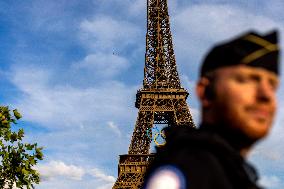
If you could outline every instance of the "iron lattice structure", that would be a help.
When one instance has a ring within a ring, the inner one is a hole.
[[[195,127],[186,101],[188,93],[185,89],[181,87],[180,80],[178,75],[172,41],[172,37],[170,29],[167,0],[147,0],[147,24],[146,45],[145,62],[143,88],[137,91],[135,107],[139,109],[137,119],[128,153],[120,156],[118,168],[118,177],[112,189],[137,189],[142,187],[144,173],[148,165],[154,157],[154,154],[149,154],[152,137],[151,128],[156,124],[161,124],[169,126],[184,126]]]

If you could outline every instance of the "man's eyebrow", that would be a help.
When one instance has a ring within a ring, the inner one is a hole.
[[[273,87],[277,88],[279,84],[279,80],[277,76],[271,75],[267,77],[267,78],[269,82]],[[257,80],[261,80],[262,79],[262,75],[260,73],[256,73],[252,72],[254,73],[250,73],[247,75],[253,79]]]
[[[278,87],[279,83],[279,79],[276,77],[270,77],[269,80],[270,83],[276,87]]]

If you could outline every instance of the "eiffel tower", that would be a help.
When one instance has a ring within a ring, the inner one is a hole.
[[[149,153],[151,144],[154,135],[155,144],[161,144],[155,140],[157,136],[162,136],[162,132],[154,134],[152,131],[155,125],[172,126],[184,126],[195,127],[186,101],[188,93],[185,89],[181,87],[180,80],[178,75],[172,41],[172,37],[170,29],[167,0],[147,0],[147,22],[146,45],[145,62],[143,88],[137,91],[135,106],[139,109],[138,115],[131,142],[128,153],[124,155],[120,155],[118,169],[118,177],[112,189],[140,189],[143,182],[143,178],[146,168],[154,157],[154,153]]]

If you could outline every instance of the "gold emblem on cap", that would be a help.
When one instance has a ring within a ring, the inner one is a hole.
[[[253,35],[249,35],[243,38],[243,39],[254,43],[259,45],[263,47],[263,48],[260,49],[253,52],[245,57],[241,60],[241,63],[243,63],[247,64],[265,55],[271,52],[276,51],[279,49],[277,45],[269,42],[269,41],[263,39],[257,36]]]

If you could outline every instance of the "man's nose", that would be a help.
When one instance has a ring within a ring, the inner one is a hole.
[[[265,80],[261,80],[259,83],[257,93],[258,100],[264,102],[269,102],[273,100],[274,100],[275,96],[275,91],[269,82],[270,81]]]

